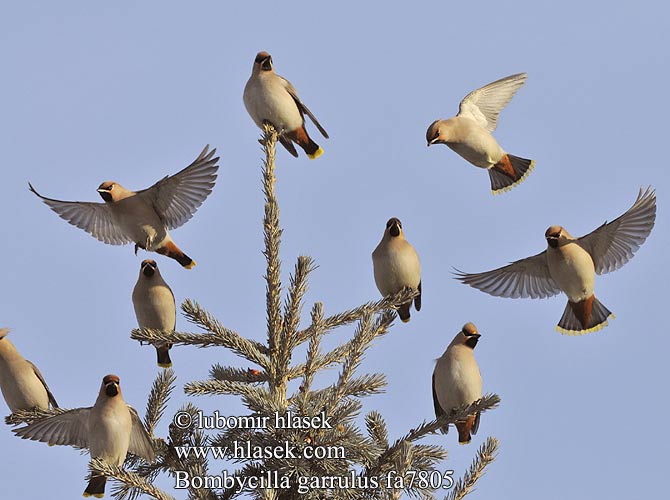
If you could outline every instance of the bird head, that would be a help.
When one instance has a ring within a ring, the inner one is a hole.
[[[552,248],[557,248],[563,244],[567,241],[567,233],[563,227],[557,225],[553,225],[546,230],[545,235],[546,240],[548,245]]]
[[[428,128],[426,134],[426,139],[428,147],[433,144],[440,144],[446,142],[442,138],[441,120],[435,120]]]
[[[113,397],[117,396],[120,392],[120,380],[118,376],[110,374],[104,377],[102,382],[105,394],[109,397]]]
[[[399,237],[402,233],[402,225],[401,221],[397,218],[393,217],[387,221],[386,228],[391,237]]]
[[[110,202],[114,201],[114,194],[113,192],[116,187],[116,183],[112,181],[106,181],[101,184],[97,190],[100,195],[105,202]]]
[[[477,344],[479,339],[481,336],[478,332],[476,326],[472,323],[468,321],[463,327],[460,333],[463,335],[463,341],[462,343],[473,349],[474,349]]]
[[[141,262],[141,272],[144,276],[148,277],[152,277],[156,273],[158,269],[157,264],[153,259],[148,259]]]
[[[270,54],[264,51],[257,53],[255,60],[255,65],[258,65],[261,71],[273,71],[273,65],[272,58]]]

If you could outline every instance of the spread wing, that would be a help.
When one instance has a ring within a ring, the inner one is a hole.
[[[616,219],[609,223],[605,223],[592,232],[578,239],[578,243],[589,252],[594,262],[596,273],[600,275],[616,270],[629,261],[633,255],[645,241],[654,226],[656,214],[656,200],[655,191],[648,187],[644,193],[641,188],[635,202],[629,210]]]
[[[75,226],[87,232],[99,240],[105,243],[115,245],[122,245],[131,242],[131,239],[127,237],[115,223],[110,210],[104,203],[84,202],[74,202],[57,200],[45,197],[38,193],[29,182],[29,187],[32,192],[40,198],[57,214],[63,219]]]
[[[50,390],[44,378],[38,368],[33,363],[28,360],[26,360],[30,365],[32,367],[35,374],[38,378],[44,387],[47,393],[49,401],[51,404],[52,408],[58,408],[58,404]]]
[[[486,272],[471,274],[461,272],[457,270],[456,277],[461,282],[494,296],[513,298],[545,298],[559,294],[561,290],[555,281],[551,278],[546,261],[546,250],[538,254],[512,263],[501,268]]]
[[[208,144],[196,159],[191,164],[175,175],[167,176],[148,188],[137,193],[142,196],[149,199],[168,229],[173,229],[179,227],[189,220],[211,192],[216,181],[219,157],[213,157],[217,149],[209,150]]]
[[[148,434],[136,410],[132,407],[128,406],[131,415],[132,427],[128,451],[133,454],[141,457],[150,462],[154,461],[155,456],[150,436]]]
[[[510,101],[519,88],[526,82],[527,77],[527,73],[519,73],[493,82],[470,93],[461,101],[458,115],[468,115],[473,118],[482,126],[486,128],[489,132],[493,132],[497,126],[498,115],[502,110]]]
[[[282,77],[280,77],[285,83],[285,87],[296,103],[301,113],[307,114],[311,120],[320,132],[325,138],[330,138],[325,130],[320,124],[314,115],[300,99],[295,88],[293,86],[289,81]]]
[[[50,445],[67,445],[82,449],[89,447],[88,440],[88,419],[91,407],[75,409],[34,422],[26,426],[12,430],[16,435],[24,439],[28,439],[47,443]]]

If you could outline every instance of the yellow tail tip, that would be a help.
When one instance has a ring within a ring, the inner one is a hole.
[[[608,325],[609,320],[615,318],[614,314],[610,314],[605,321],[593,327],[586,329],[578,331],[574,330],[567,330],[563,328],[558,325],[556,327],[556,331],[564,335],[575,336],[579,336],[599,331]]]
[[[104,497],[104,493],[100,493],[92,494],[85,491],[82,495],[82,496],[87,498],[92,496],[96,498],[102,498]]]
[[[401,317],[401,321],[404,323],[408,323],[410,320],[410,318],[402,319]]]
[[[173,367],[171,362],[169,363],[157,363],[160,368],[164,368],[165,369]]]
[[[321,156],[324,152],[324,151],[320,146],[316,152],[312,154],[308,154],[308,157],[311,159],[315,159]]]
[[[196,266],[196,262],[193,260],[191,260],[191,261],[188,265],[182,266],[186,269],[191,269]]]
[[[498,195],[509,191],[524,181],[532,172],[535,166],[536,162],[535,160],[531,160],[528,168],[521,178],[517,179],[516,181],[509,185],[495,190],[491,190],[492,195]]]

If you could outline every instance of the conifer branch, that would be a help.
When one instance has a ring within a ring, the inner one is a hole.
[[[173,369],[160,370],[156,378],[153,383],[148,400],[144,421],[145,426],[150,436],[152,436],[156,426],[162,417],[166,408],[176,380],[176,376]]]
[[[395,294],[385,297],[379,301],[369,302],[350,310],[330,316],[322,320],[320,327],[328,334],[332,329],[359,321],[366,315],[379,313],[386,310],[394,309],[418,296],[418,291],[406,288]],[[297,337],[296,346],[310,338],[314,324],[306,329],[298,332]]]
[[[98,458],[92,458],[89,464],[89,473],[85,479],[89,480],[94,476],[104,475],[108,478],[112,478],[153,497],[159,500],[175,500],[174,498],[156,487],[137,474],[125,470],[121,467],[110,464]],[[116,488],[112,494],[115,498],[120,498],[127,493],[125,488]]]
[[[252,368],[244,369],[233,367],[224,367],[219,364],[215,364],[210,370],[210,377],[213,379],[223,381],[236,382],[257,383],[266,382],[268,378],[266,373]]]
[[[48,410],[44,410],[36,407],[29,410],[17,410],[5,417],[5,424],[14,426],[22,424],[29,424],[34,421],[39,420],[64,413],[70,411],[70,409],[64,408],[56,408]]]
[[[265,368],[269,364],[268,357],[262,354],[263,349],[260,349],[258,344],[242,337],[236,333],[226,329],[222,331],[210,331],[210,333],[184,333],[142,328],[131,330],[131,338],[138,341],[151,343],[160,342],[166,342],[175,345],[191,345],[199,347],[221,346],[229,349],[238,355]]]
[[[472,492],[476,483],[483,475],[487,466],[494,461],[499,445],[499,441],[494,437],[488,437],[485,443],[481,445],[473,462],[469,470],[465,473],[463,477],[457,481],[445,500],[460,500],[469,493]]]
[[[294,272],[291,276],[289,290],[284,309],[284,322],[282,334],[282,346],[283,350],[282,357],[289,357],[292,350],[295,344],[297,330],[302,310],[302,302],[308,286],[308,276],[316,267],[311,257],[307,256],[299,256],[296,264]],[[288,363],[286,363],[284,368],[288,367]]]
[[[319,351],[320,341],[323,334],[323,330],[320,325],[323,320],[323,304],[318,302],[313,305],[311,314],[312,322],[312,333],[308,349],[306,361],[302,370],[303,376],[303,382],[301,388],[305,400],[311,388],[313,377],[318,368],[315,364],[316,360],[319,355]],[[291,372],[289,372],[289,379],[291,379]]]
[[[262,172],[263,180],[263,189],[265,200],[263,227],[265,247],[263,253],[266,258],[266,297],[268,340],[270,351],[274,355],[279,344],[282,322],[280,304],[281,285],[280,276],[281,264],[279,256],[279,250],[282,231],[279,224],[279,208],[275,193],[275,186],[276,178],[274,173],[275,167],[276,145],[278,138],[277,132],[272,125],[266,123],[263,127],[263,137],[261,141],[265,155]]]

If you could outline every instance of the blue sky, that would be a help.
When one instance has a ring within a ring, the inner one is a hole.
[[[485,414],[471,446],[457,446],[455,432],[427,441],[447,445],[451,457],[440,467],[461,476],[487,435],[501,439],[501,451],[471,498],[499,497],[502,490],[520,499],[655,498],[665,489],[667,390],[666,268],[661,255],[669,239],[665,205],[669,184],[666,162],[668,54],[667,8],[659,2],[620,3],[602,2],[416,2],[399,5],[363,3],[191,2],[7,2],[0,10],[0,57],[3,62],[0,130],[3,285],[0,289],[0,325],[13,328],[10,338],[22,353],[38,365],[62,407],[91,406],[105,373],[119,374],[126,400],[142,412],[156,370],[154,349],[128,339],[135,320],[130,297],[144,253],[103,244],[61,220],[26,189],[29,180],[42,194],[62,199],[99,201],[95,188],[108,178],[140,190],[189,164],[208,142],[222,155],[216,189],[190,222],[171,233],[176,243],[199,263],[191,272],[160,256],[155,258],[178,301],[195,298],[227,326],[251,338],[265,339],[259,132],[245,111],[241,96],[257,51],[271,52],[277,72],[290,80],[332,138],[324,140],[307,125],[326,153],[318,160],[294,159],[278,148],[277,186],[283,228],[283,275],[286,280],[298,254],[312,255],[319,267],[313,274],[303,318],[315,301],[324,301],[326,315],[378,298],[370,257],[390,216],[400,217],[407,237],[420,254],[423,271],[423,307],[408,324],[399,324],[368,353],[362,370],[387,373],[387,393],[365,400],[365,411],[376,409],[387,417],[392,438],[434,415],[430,386],[433,363],[465,322],[473,321],[483,335],[476,352],[486,391],[501,395],[501,407]],[[485,271],[543,250],[546,227],[558,223],[580,236],[629,209],[642,185],[657,188],[658,216],[651,236],[625,268],[596,279],[596,296],[617,315],[603,331],[574,339],[554,331],[567,299],[515,300],[491,297],[452,280],[452,266],[470,272]],[[522,185],[499,197],[490,195],[488,177],[444,146],[425,148],[425,129],[434,119],[452,116],[467,92],[499,78],[524,70],[529,80],[501,115],[495,136],[509,153],[537,160],[536,170]],[[18,440],[7,427],[0,432],[0,485],[6,498],[76,498],[84,489],[87,458],[72,449]],[[179,386],[168,410],[171,415],[185,400],[235,416],[244,412],[236,398],[187,398],[179,388],[189,381],[206,379],[211,363],[248,366],[223,349],[177,347],[171,351]],[[329,346],[351,335],[351,327],[333,334]],[[177,329],[191,330],[180,316]],[[167,418],[157,432],[165,435]]]

